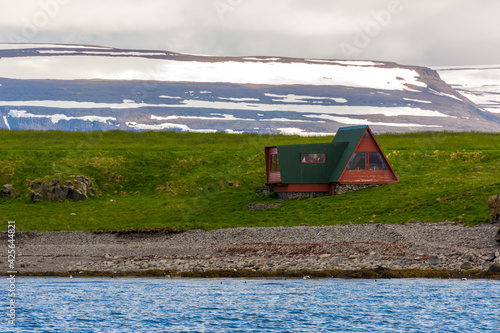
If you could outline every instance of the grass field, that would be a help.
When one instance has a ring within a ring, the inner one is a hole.
[[[500,192],[500,135],[484,133],[438,133],[381,134],[376,137],[400,180],[399,184],[374,187],[338,196],[286,201],[281,207],[258,211],[248,211],[248,203],[275,203],[278,199],[257,194],[253,188],[265,184],[264,147],[270,145],[327,142],[332,138],[326,137],[303,138],[292,136],[209,134],[163,132],[101,132],[79,133],[23,131],[0,131],[0,185],[11,183],[20,195],[16,198],[0,199],[1,230],[6,230],[6,221],[15,221],[19,230],[99,230],[156,227],[199,228],[207,229],[246,226],[291,226],[300,224],[321,225],[345,223],[402,223],[412,220],[435,222],[449,220],[470,225],[489,221],[487,197]],[[80,202],[50,202],[30,203],[28,187],[31,181],[56,178],[80,174],[89,177],[98,193],[96,198]]]

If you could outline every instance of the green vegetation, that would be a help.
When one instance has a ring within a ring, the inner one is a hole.
[[[376,136],[378,141],[400,179],[400,184],[373,187],[339,196],[287,201],[277,208],[255,211],[247,210],[248,203],[276,203],[278,199],[257,194],[253,188],[265,184],[264,147],[270,145],[328,142],[332,138],[324,137],[305,138],[290,136],[208,134],[161,132],[101,132],[79,133],[23,131],[0,131],[0,185],[11,183],[20,195],[16,198],[0,199],[1,221],[15,221],[18,230],[116,230],[132,228],[201,228],[206,229],[247,226],[320,225],[347,223],[402,223],[412,220],[435,222],[449,220],[470,225],[489,221],[487,197],[500,191],[500,135],[480,133],[431,133],[385,134]],[[79,174],[89,177],[98,193],[98,197],[80,202],[50,202],[30,203],[28,187],[31,181],[69,176]],[[1,229],[6,231],[6,224],[2,222]]]

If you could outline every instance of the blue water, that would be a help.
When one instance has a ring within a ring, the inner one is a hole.
[[[429,280],[425,279],[399,280],[357,280],[323,279],[318,280],[166,279],[140,278],[118,279],[18,278],[16,283],[17,295],[17,321],[15,327],[8,323],[7,313],[8,299],[6,278],[1,277],[0,288],[4,294],[0,296],[0,305],[4,314],[0,321],[0,332],[359,332],[500,332],[500,281]]]

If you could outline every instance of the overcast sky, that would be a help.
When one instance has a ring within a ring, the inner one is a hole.
[[[472,64],[500,64],[500,0],[494,0],[310,0],[79,0],[32,0],[14,1],[0,0],[0,42],[58,43],[98,45],[132,49],[153,49],[187,53],[233,56],[283,56],[307,58],[381,60],[412,65],[439,66]]]

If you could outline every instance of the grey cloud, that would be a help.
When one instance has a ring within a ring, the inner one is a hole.
[[[183,1],[165,0],[111,0],[107,1],[89,0],[41,0],[47,3],[58,1],[65,2],[46,24],[36,26],[37,32],[26,38],[28,42],[90,44],[133,49],[162,49],[170,51],[219,55],[254,55],[317,58],[388,60],[407,64],[430,65],[478,64],[497,63],[500,52],[500,32],[497,15],[500,11],[500,2],[496,0],[486,0],[475,2],[468,0],[443,0],[439,1],[423,0],[359,0],[347,2],[343,1],[319,0],[314,1],[298,0],[265,1],[261,0],[187,0]],[[26,7],[26,2],[1,2],[0,7],[0,42],[12,42],[12,35],[25,36],[26,20],[31,21],[42,9],[38,1],[28,1],[31,7]],[[392,7],[399,6],[398,12],[390,15],[388,24],[383,15]],[[346,52],[346,47],[351,47],[351,52]]]

